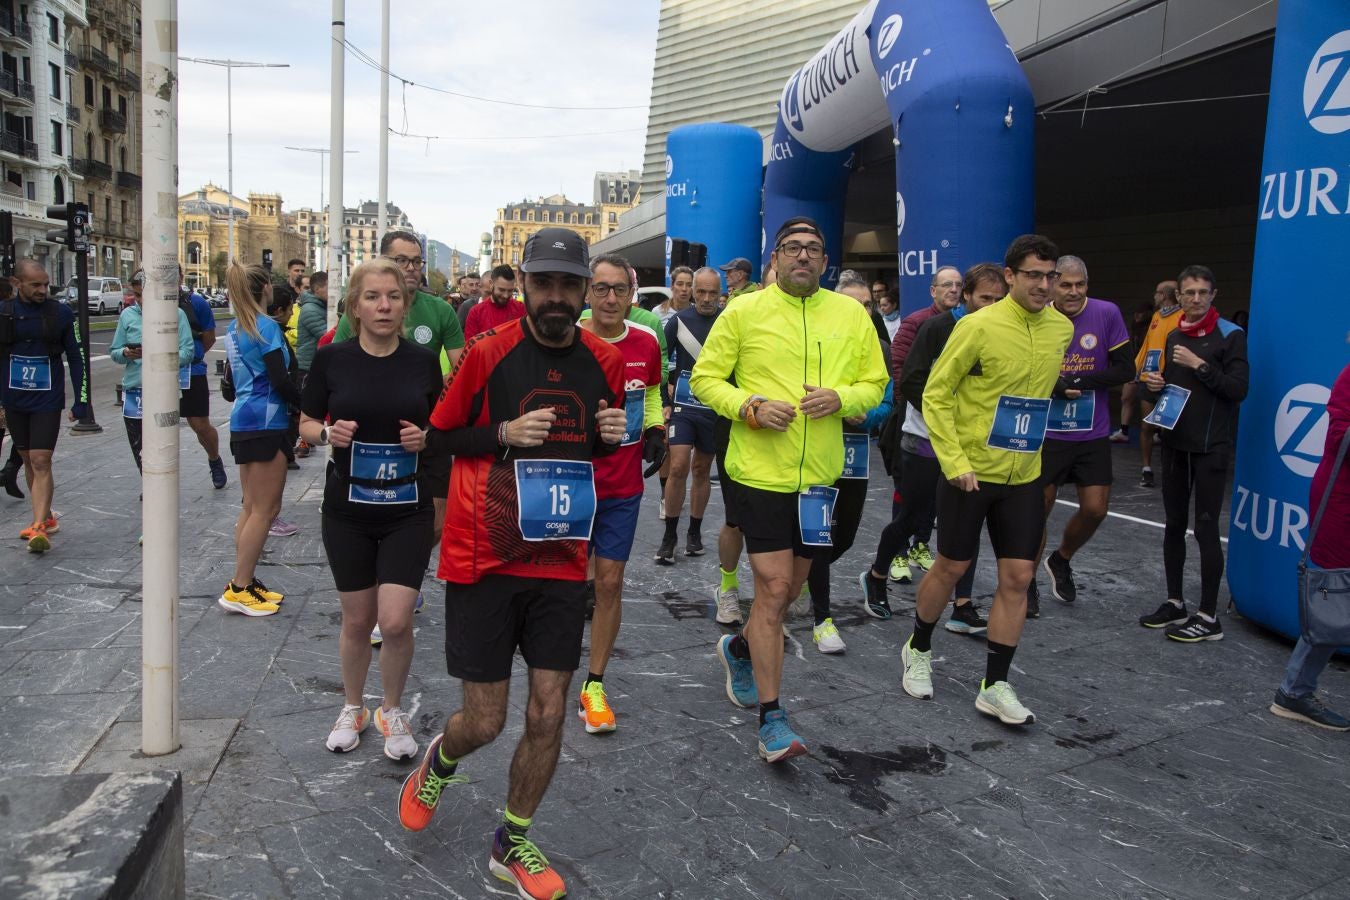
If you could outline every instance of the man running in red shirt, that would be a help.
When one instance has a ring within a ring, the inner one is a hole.
[[[543,229],[528,239],[523,264],[527,317],[473,337],[431,417],[432,443],[454,456],[438,573],[446,584],[446,657],[449,674],[463,681],[463,703],[402,787],[399,812],[403,827],[417,832],[429,825],[444,787],[468,780],[456,772],[460,760],[495,739],[505,723],[511,666],[518,647],[529,668],[529,693],[524,734],[513,757],[503,823],[496,831],[488,865],[495,876],[516,886],[522,897],[555,898],[566,892],[562,880],[526,833],[551,779],[559,755],[569,683],[579,663],[585,611],[583,587],[597,496],[592,458],[615,452],[625,433],[623,353],[576,325],[590,278],[588,249],[576,232],[556,227]]]
[[[492,290],[489,296],[475,304],[466,317],[463,328],[467,338],[520,319],[526,315],[525,304],[513,297],[516,286],[515,274],[509,265],[499,265],[491,271]]]

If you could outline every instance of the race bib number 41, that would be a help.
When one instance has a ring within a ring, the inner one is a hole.
[[[597,505],[592,464],[586,461],[545,460],[517,460],[514,465],[516,480],[519,524],[522,537],[528,541],[540,541],[566,539],[589,540]]]
[[[1017,452],[1034,453],[1040,450],[1049,421],[1050,399],[1018,397],[1003,395],[999,399],[991,429],[986,444],[992,448]]]
[[[1050,405],[1048,431],[1064,433],[1083,432],[1090,431],[1094,425],[1096,391],[1086,391],[1078,399],[1053,399]]]

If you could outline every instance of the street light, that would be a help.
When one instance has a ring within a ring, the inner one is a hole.
[[[286,146],[285,149],[294,151],[315,153],[319,155],[321,164],[320,177],[320,207],[319,211],[320,223],[320,236],[319,247],[325,247],[327,241],[323,240],[326,215],[324,207],[324,163],[327,155],[332,152],[330,148],[319,148]],[[345,155],[359,153],[359,150],[344,150]],[[319,256],[316,252],[316,263],[315,268],[321,268]]]
[[[179,56],[178,60],[226,68],[227,72],[227,157],[228,175],[227,190],[229,195],[228,210],[228,256],[227,265],[234,260],[234,219],[232,165],[232,68],[287,68],[290,64],[282,64],[238,61],[234,60],[184,57]]]

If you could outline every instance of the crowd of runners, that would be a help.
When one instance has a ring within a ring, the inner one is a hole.
[[[234,316],[224,331],[230,450],[242,491],[233,574],[217,602],[226,612],[261,618],[282,612],[285,595],[260,583],[255,572],[268,537],[295,532],[280,516],[287,471],[312,454],[325,460],[321,532],[341,608],[342,707],[324,743],[333,752],[353,752],[373,720],[391,760],[416,760],[398,796],[400,822],[414,832],[428,827],[445,792],[466,781],[469,755],[497,739],[506,721],[511,670],[518,652],[528,668],[524,731],[515,749],[490,868],[526,898],[560,898],[566,887],[528,832],[555,769],[569,712],[593,735],[621,725],[604,691],[647,477],[658,476],[663,532],[651,566],[706,554],[703,524],[715,482],[721,497],[714,618],[725,627],[714,648],[730,703],[758,712],[757,754],[771,764],[808,752],[782,701],[785,618],[810,609],[815,647],[827,655],[847,652],[831,610],[843,602],[879,620],[892,617],[891,583],[915,583],[912,631],[896,649],[898,688],[914,700],[934,697],[935,629],[984,637],[988,649],[974,704],[979,713],[1022,727],[1036,720],[1009,680],[1026,619],[1040,616],[1042,585],[1058,602],[1075,603],[1081,590],[1073,566],[1110,510],[1113,443],[1141,429],[1141,485],[1154,487],[1154,444],[1165,520],[1166,597],[1138,621],[1185,645],[1222,639],[1220,514],[1248,377],[1245,331],[1218,315],[1216,274],[1198,264],[1159,284],[1152,308],[1126,319],[1114,303],[1089,297],[1088,263],[1037,234],[1017,237],[1000,260],[935,272],[928,306],[905,317],[890,286],[846,269],[833,291],[820,285],[829,263],[820,226],[799,216],[776,231],[762,288],[748,259],[673,273],[670,297],[652,310],[638,305],[637,274],[622,256],[593,256],[575,232],[552,226],[529,237],[520,266],[462,278],[451,300],[425,292],[425,259],[415,234],[387,233],[378,256],[351,271],[337,329],[327,330],[328,279],[294,259],[282,286],[263,268],[233,264],[227,276]],[[78,417],[89,400],[81,336],[68,308],[47,297],[47,274],[36,261],[20,260],[14,281],[0,280],[1,401],[17,457],[0,475],[12,495],[22,470],[34,515],[21,535],[35,554],[52,550],[53,453],[63,414]],[[462,704],[424,750],[401,703],[432,551],[444,595],[446,668],[462,685]],[[180,412],[200,442],[214,487],[228,483],[210,413],[204,354],[217,342],[210,305],[185,291],[179,307]],[[1329,650],[1299,644],[1271,710],[1328,728],[1350,729],[1314,692]],[[140,467],[140,302],[122,312],[109,356],[122,367],[123,420],[135,464]],[[893,489],[886,528],[864,539],[867,563],[848,572],[848,597],[831,596],[831,570],[857,541],[870,481],[885,478]],[[1348,492],[1340,488],[1327,535],[1311,548],[1314,563],[1344,566]],[[973,603],[975,562],[985,532],[996,563],[996,585],[987,611]],[[1187,534],[1199,547],[1199,597],[1193,609],[1184,595]],[[1061,532],[1045,527],[1061,489],[1072,484],[1077,508]],[[1331,442],[1344,433],[1350,410],[1344,373],[1333,392]],[[365,679],[379,645],[380,703],[368,710]],[[586,676],[571,694],[590,619]],[[1111,390],[1123,388],[1120,420],[1112,421]],[[740,584],[741,556],[748,558],[752,589]]]

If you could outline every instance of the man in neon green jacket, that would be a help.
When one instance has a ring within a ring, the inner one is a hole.
[[[1010,295],[959,320],[931,372],[923,394],[923,413],[945,481],[939,483],[937,501],[939,554],[917,590],[914,633],[902,648],[903,689],[914,698],[932,698],[931,639],[934,627],[977,548],[986,520],[998,567],[998,584],[989,618],[986,672],[975,702],[977,709],[1008,724],[1031,724],[1035,720],[1008,683],[1008,674],[1026,617],[1027,587],[1033,575],[1044,515],[1039,484],[1041,447],[1050,417],[1050,400],[1074,328],[1071,321],[1050,304],[1059,249],[1042,235],[1024,235],[1015,239],[1005,254],[1005,273]]]
[[[728,511],[743,532],[755,581],[755,602],[742,634],[723,636],[718,645],[731,701],[741,707],[760,705],[759,755],[774,763],[807,752],[804,743],[791,729],[778,702],[783,652],[781,629],[786,606],[798,595],[816,551],[828,551],[833,485],[843,471],[842,421],[865,413],[880,402],[889,377],[870,317],[855,299],[820,288],[820,277],[828,264],[822,231],[810,218],[789,219],[774,238],[778,281],[758,292],[742,295],[724,310],[712,328],[691,373],[690,388],[703,403],[733,423],[723,478],[733,482]]]

